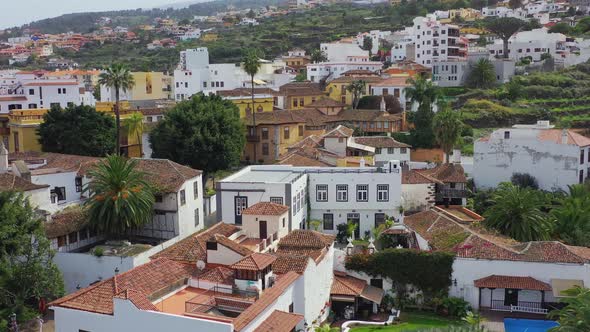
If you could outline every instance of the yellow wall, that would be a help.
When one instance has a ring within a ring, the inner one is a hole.
[[[353,97],[351,92],[346,89],[351,83],[339,82],[331,82],[326,87],[326,91],[329,97],[334,100],[339,102],[343,102],[348,105],[352,105],[352,101]],[[367,84],[365,93],[361,96],[366,96],[370,95],[369,84]],[[342,100],[342,93],[344,89],[345,100]]]
[[[163,91],[168,89],[168,86],[172,87],[172,77],[159,72],[132,72],[135,84],[131,91],[131,95],[134,100],[171,99],[171,91]]]
[[[14,152],[41,151],[41,146],[38,141],[37,129],[42,120],[43,115],[49,110],[46,109],[27,109],[23,110],[14,110],[10,112],[8,125],[10,129],[9,148],[9,152]],[[16,147],[18,144],[18,150]]]
[[[252,101],[251,98],[246,97],[239,99],[230,99],[239,109],[240,113],[240,118],[244,118],[246,115],[246,109],[252,105]],[[256,111],[260,105],[263,109],[262,112],[272,112],[274,105],[274,101],[272,97],[268,98],[255,98],[254,100],[255,106]]]
[[[315,95],[313,96],[310,95],[306,96],[289,96],[287,99],[286,103],[285,108],[291,110],[304,109],[317,100],[321,99],[322,95]],[[297,101],[297,106],[294,106],[293,101],[295,98]],[[304,104],[302,107],[300,102],[301,101],[302,98],[304,102]]]

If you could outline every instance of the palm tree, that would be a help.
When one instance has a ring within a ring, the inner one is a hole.
[[[143,117],[141,113],[136,112],[133,113],[127,118],[123,120],[123,124],[127,130],[129,135],[135,135],[137,139],[137,144],[139,144],[140,151],[140,155],[143,156],[142,143],[142,138],[141,136],[143,132]]]
[[[541,210],[545,205],[545,198],[543,194],[535,190],[516,186],[511,183],[502,183],[493,195],[491,201],[493,205],[485,212],[485,225],[490,228],[496,229],[501,233],[519,241],[529,241],[548,240],[551,229],[551,222],[547,215]]]
[[[98,83],[106,86],[115,90],[115,98],[116,134],[117,147],[116,154],[120,154],[120,94],[121,90],[125,92],[131,89],[135,84],[133,76],[129,69],[124,65],[116,63],[108,67],[105,72],[100,73]]]
[[[567,332],[590,331],[590,289],[586,288],[577,287],[566,291],[562,294],[568,297],[562,297],[561,301],[567,304],[565,307],[559,310],[555,310],[550,313],[550,318],[557,319],[560,325],[550,330],[552,332]]]
[[[109,155],[92,169],[88,173],[91,180],[84,189],[90,196],[86,203],[90,225],[98,231],[117,236],[124,234],[129,230],[142,226],[151,220],[155,198],[151,186],[146,182],[144,173],[136,171],[137,160],[130,159],[117,155]]]
[[[450,162],[450,154],[455,145],[457,144],[461,136],[461,132],[463,125],[459,113],[454,111],[449,108],[445,108],[444,110],[439,112],[434,116],[432,125],[435,137],[437,142],[446,155],[447,164]]]
[[[570,245],[585,246],[590,246],[590,190],[587,185],[578,184],[569,186],[569,194],[558,199],[558,205],[551,210],[550,214],[555,222],[555,226],[554,235]]]
[[[409,85],[405,90],[405,94],[407,99],[413,103],[417,103],[419,109],[423,109],[425,110],[432,111],[432,104],[435,103],[440,95],[440,91],[438,87],[424,77],[421,76],[416,79],[410,78],[406,81]]]
[[[321,50],[320,49],[316,49],[312,51],[310,55],[310,59],[312,63],[319,63],[327,61],[327,57],[325,53]]]
[[[470,87],[479,89],[492,87],[496,81],[495,69],[493,65],[489,59],[483,58],[477,61],[473,66],[469,75],[468,80],[468,84]]]
[[[352,83],[346,87],[347,91],[351,92],[353,97],[352,103],[353,109],[357,109],[360,99],[361,96],[365,93],[366,89],[366,82],[362,80],[356,80],[352,82],[350,82]]]
[[[248,49],[243,59],[243,67],[245,72],[250,75],[251,81],[251,95],[252,105],[251,109],[252,115],[252,126],[256,131],[256,112],[254,106],[255,106],[254,87],[254,77],[258,72],[261,66],[261,64],[258,52],[254,49]],[[257,149],[256,142],[253,142],[254,148],[254,161],[257,162]]]

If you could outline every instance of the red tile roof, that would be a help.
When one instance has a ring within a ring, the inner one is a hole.
[[[47,237],[51,239],[66,235],[73,232],[79,231],[88,225],[88,219],[85,211],[81,207],[76,209],[69,209],[56,214],[51,217],[51,221],[42,224],[43,226]]]
[[[283,274],[287,273],[291,271],[295,272],[299,274],[303,274],[309,262],[310,257],[303,255],[292,254],[279,251],[273,254],[277,257],[276,258],[272,265],[272,269],[275,274]]]
[[[431,169],[422,169],[417,171],[423,174],[431,177],[441,181],[445,183],[466,183],[467,181],[464,171],[463,167],[461,165],[448,163],[444,163],[437,166]]]
[[[229,266],[233,269],[246,270],[257,271],[261,271],[272,264],[276,259],[276,257],[270,254],[258,253],[252,253],[252,254]]]
[[[50,187],[48,185],[43,185],[35,184],[18,176],[8,173],[0,173],[0,191],[29,191],[41,189]]]
[[[476,280],[474,282],[475,287],[480,288],[505,288],[526,290],[551,291],[552,287],[548,284],[538,280],[531,277],[512,276],[496,275],[492,275],[487,277]]]
[[[331,246],[335,240],[335,236],[310,230],[294,230],[281,239],[278,244],[279,250],[285,250],[289,249],[298,250],[319,250],[327,248]]]
[[[244,329],[269,306],[273,304],[300,276],[300,275],[294,272],[289,272],[277,280],[277,281],[272,287],[266,290],[256,302],[249,307],[237,317],[233,321],[235,331],[239,332]]]
[[[564,144],[562,139],[564,130],[560,129],[545,129],[539,131],[538,138],[540,141],[544,141],[551,142],[557,144]],[[566,145],[576,145],[582,147],[590,146],[590,138],[577,133],[571,130],[566,130],[567,138]]]
[[[354,130],[342,125],[338,125],[336,128],[327,133],[322,136],[324,138],[347,138],[352,136],[354,132]]]
[[[214,235],[208,239],[208,242],[216,242],[221,245],[243,256],[247,256],[253,253],[253,251],[238,243],[232,240],[231,240],[225,236],[220,234],[216,234]]]
[[[38,170],[55,170],[55,172],[64,171],[70,172],[74,171],[78,173],[78,175],[84,175],[92,167],[101,160],[101,158],[85,156],[71,155],[47,152],[37,152],[29,151],[31,152],[9,153],[9,161],[11,162],[19,160],[23,160],[28,164],[39,164],[42,166],[31,169],[32,173]]]
[[[201,175],[202,171],[187,167],[166,159],[133,159],[138,161],[137,168],[140,171],[145,173],[146,180],[155,187],[158,192],[163,193],[173,193],[178,192],[184,183]]]
[[[436,183],[443,184],[443,182],[433,178],[414,169],[410,169],[404,168],[402,171],[402,184],[425,184]]]
[[[345,276],[335,275],[333,281],[331,289],[331,295],[337,295],[360,296],[367,284],[365,281],[351,276]]]
[[[234,270],[228,268],[223,266],[219,266],[212,269],[206,271],[199,275],[198,274],[198,279],[220,284],[231,285],[233,286],[234,278]]]
[[[242,212],[243,215],[252,215],[275,216],[279,216],[285,213],[289,210],[289,207],[284,205],[270,202],[259,202],[249,207]]]
[[[154,310],[154,307],[149,306],[150,297],[155,295],[160,296],[159,292],[166,288],[176,284],[183,284],[192,272],[192,267],[166,259],[162,258],[147,263],[131,270],[88,287],[51,302],[50,306],[61,307],[97,313],[104,314],[113,314],[113,298],[117,296],[124,298],[130,299],[138,308],[146,310]]]
[[[408,77],[391,77],[381,81],[373,84],[373,86],[386,87],[405,87],[410,85],[407,83]]]
[[[336,165],[334,165],[312,157],[308,155],[303,151],[295,151],[286,155],[279,160],[276,164],[284,165],[288,165],[306,167],[304,166],[311,167],[332,167]]]
[[[314,108],[335,107],[346,107],[347,105],[345,104],[326,97],[327,98],[320,98],[320,99],[313,102],[311,104],[307,105],[307,107]]]
[[[275,310],[275,311],[254,330],[254,332],[289,332],[293,330],[299,322],[303,320],[304,316],[302,315]]]

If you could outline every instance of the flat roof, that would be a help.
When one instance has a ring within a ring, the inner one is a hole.
[[[289,183],[294,180],[302,174],[291,171],[283,170],[267,170],[269,169],[262,170],[254,169],[250,169],[250,170],[239,175],[231,180],[231,182],[247,182],[270,183]]]

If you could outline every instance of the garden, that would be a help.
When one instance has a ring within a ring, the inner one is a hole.
[[[400,321],[398,324],[387,326],[361,326],[352,328],[351,331],[356,332],[371,332],[375,331],[386,332],[393,332],[412,331],[422,329],[440,328],[458,325],[465,325],[465,322],[455,318],[442,317],[434,313],[424,312],[419,312],[410,312],[402,313],[400,317]]]

